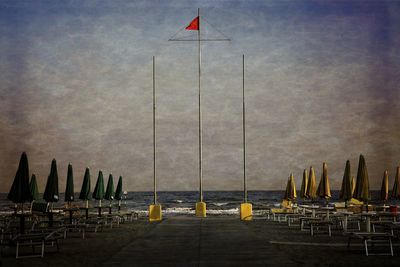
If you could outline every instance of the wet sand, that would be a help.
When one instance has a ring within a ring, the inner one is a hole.
[[[3,266],[157,266],[330,266],[349,266],[355,264],[359,266],[396,266],[400,258],[400,241],[394,241],[394,257],[388,256],[365,256],[364,248],[358,240],[349,250],[347,246],[347,238],[343,236],[340,230],[333,230],[332,237],[322,234],[311,237],[308,232],[301,232],[297,226],[288,227],[286,223],[271,222],[261,218],[248,222],[243,222],[235,217],[208,217],[204,219],[185,216],[174,216],[157,223],[149,223],[143,218],[131,223],[121,224],[119,228],[107,229],[98,233],[89,233],[86,239],[82,240],[77,233],[62,241],[59,252],[47,250],[44,258],[38,258],[14,259],[15,248],[3,250]],[[383,246],[378,249],[388,251]]]

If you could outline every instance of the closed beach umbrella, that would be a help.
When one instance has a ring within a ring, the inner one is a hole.
[[[313,201],[315,200],[317,196],[316,187],[316,180],[314,168],[311,166],[310,168],[308,184],[307,185],[307,191],[306,196],[312,200]]]
[[[317,194],[320,198],[324,198],[328,203],[329,198],[331,198],[331,193],[328,175],[327,170],[327,165],[324,161],[323,166],[323,171],[322,173],[320,182],[317,190]]]
[[[308,177],[308,173],[306,169],[304,169],[303,172],[303,177],[301,185],[300,196],[303,199],[307,198],[307,191]]]
[[[46,202],[51,203],[50,208],[50,210],[48,214],[49,220],[49,224],[48,222],[49,227],[53,227],[53,215],[52,211],[53,205],[54,202],[58,202],[59,198],[58,181],[58,175],[56,161],[57,160],[53,159],[51,164],[51,168],[50,173],[48,177],[45,189],[43,196],[43,198]]]
[[[105,194],[104,199],[109,200],[113,200],[115,195],[114,188],[113,177],[111,173],[109,176],[109,177],[107,185]]]
[[[22,209],[23,207],[23,203],[31,201],[32,198],[29,185],[29,168],[27,155],[24,151],[21,156],[18,168],[13,182],[10,190],[7,197],[10,200],[15,203],[22,203]]]
[[[297,196],[295,183],[293,174],[290,174],[287,184],[286,188],[285,193],[284,199],[292,201],[296,199]]]
[[[355,189],[353,196],[355,198],[359,200],[367,202],[366,203],[366,210],[368,213],[368,202],[370,198],[369,183],[368,173],[364,156],[361,154],[359,158],[359,162]]]
[[[56,161],[57,160],[53,159],[51,165],[51,169],[48,178],[43,196],[44,200],[49,203],[58,202],[59,198],[58,181],[58,175]]]
[[[345,202],[346,208],[347,206],[347,201],[351,200],[353,194],[352,185],[351,167],[349,159],[348,161],[347,159],[345,169],[342,182],[340,193],[340,199],[344,200]]]
[[[389,183],[388,174],[387,170],[385,170],[383,176],[381,188],[380,197],[381,200],[385,202],[384,203],[388,200],[389,194]]]
[[[364,156],[361,154],[359,158],[358,172],[357,173],[356,184],[353,197],[360,200],[364,201],[368,201],[370,198],[369,184],[369,180],[368,173]]]
[[[398,166],[396,170],[396,174],[394,183],[392,192],[391,193],[391,197],[395,199],[400,199],[400,167]]]
[[[73,174],[73,169],[71,164],[69,162],[68,166],[67,179],[66,183],[65,196],[65,201],[69,203],[70,205],[70,202],[74,201],[74,191]]]
[[[99,172],[97,181],[92,195],[93,198],[99,201],[99,216],[101,216],[101,202],[103,198],[104,200],[104,181],[102,171],[100,170]]]
[[[115,195],[114,188],[113,177],[110,173],[108,181],[104,198],[110,201],[109,210],[109,214],[111,214],[111,205],[112,201],[114,198],[114,193]]]
[[[120,211],[121,202],[122,198],[123,191],[122,190],[122,176],[120,176],[118,182],[115,193],[115,199],[118,200],[118,211]]]
[[[85,214],[87,220],[88,218],[88,210],[89,206],[88,202],[91,198],[90,191],[91,190],[90,173],[89,167],[87,167],[85,171],[84,177],[80,193],[79,198],[81,200],[85,201]]]
[[[37,184],[37,182],[35,174],[32,174],[32,175],[29,186],[30,187],[31,197],[32,195],[31,201],[38,200],[39,198],[39,192]]]
[[[88,167],[87,167],[85,171],[84,177],[80,193],[79,198],[81,200],[87,201],[91,199],[90,191],[91,189],[90,175],[90,171]]]

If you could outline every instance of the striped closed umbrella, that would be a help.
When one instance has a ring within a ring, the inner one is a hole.
[[[388,172],[386,169],[383,174],[382,184],[381,187],[380,198],[385,204],[389,197],[389,183]]]
[[[368,213],[368,202],[370,199],[369,180],[367,168],[364,156],[360,153],[359,162],[357,176],[356,180],[356,184],[354,192],[353,197],[359,200],[367,202],[366,203],[366,210]]]
[[[45,190],[43,196],[43,198],[46,202],[51,203],[58,202],[59,198],[58,181],[58,176],[56,160],[54,159],[53,159],[51,164],[51,168],[50,173],[48,177]]]
[[[90,175],[90,170],[88,166],[85,171],[84,177],[80,193],[79,198],[81,200],[85,201],[85,214],[87,220],[88,218],[89,200],[91,199],[91,195],[90,192],[91,188]]]
[[[293,174],[291,173],[288,179],[288,180],[285,192],[284,199],[292,201],[296,199],[297,196],[295,183]]]

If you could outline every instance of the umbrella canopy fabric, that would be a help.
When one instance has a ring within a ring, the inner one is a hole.
[[[355,186],[356,182],[355,183],[355,179],[353,175],[351,178],[351,183],[352,193],[354,197]]]
[[[104,183],[103,174],[101,170],[100,169],[98,176],[98,178],[96,183],[95,188],[93,192],[92,197],[97,200],[101,200],[104,199]]]
[[[307,191],[306,196],[311,199],[313,200],[316,199],[317,195],[316,188],[316,178],[314,168],[311,166],[310,168],[308,184],[307,185]]]
[[[89,200],[91,199],[90,192],[91,188],[90,177],[90,171],[88,167],[87,167],[85,171],[84,178],[81,189],[79,197],[79,199],[84,200]]]
[[[120,176],[118,182],[115,193],[115,199],[117,200],[121,200],[122,198],[122,193],[123,195],[122,188],[122,176]]]
[[[367,201],[370,199],[369,182],[368,173],[366,164],[364,156],[361,154],[359,158],[359,162],[357,175],[356,184],[353,196],[355,198],[362,201]]]
[[[57,160],[53,159],[51,165],[51,169],[48,178],[43,196],[43,199],[47,202],[58,202],[59,198],[58,181],[58,175],[56,161]]]
[[[304,169],[303,172],[303,177],[301,187],[300,193],[300,197],[304,199],[307,198],[307,191],[308,177],[308,173],[306,169]]]
[[[31,201],[32,197],[30,192],[29,181],[29,168],[27,155],[24,151],[21,156],[18,168],[13,182],[9,192],[7,198],[15,203],[22,203],[26,202]]]
[[[109,177],[107,185],[105,194],[104,199],[109,200],[113,200],[115,195],[114,188],[113,177],[111,173],[109,176]]]
[[[292,200],[296,199],[297,196],[295,183],[293,174],[289,174],[291,175],[289,176],[285,192],[284,199],[288,200]]]
[[[322,173],[320,182],[317,190],[317,194],[320,198],[324,198],[327,199],[331,198],[331,193],[328,175],[327,170],[327,165],[324,161],[323,166],[323,171]]]
[[[351,167],[349,159],[348,161],[347,159],[345,169],[342,182],[340,193],[340,199],[347,201],[351,199],[353,194],[352,185]]]
[[[31,197],[32,195],[31,201],[36,200],[40,199],[39,198],[39,192],[37,184],[37,182],[35,174],[32,174],[32,175],[29,186],[30,187]]]
[[[66,183],[65,196],[65,200],[66,202],[70,202],[74,201],[74,191],[73,174],[73,169],[71,164],[69,162],[68,166],[67,179]]]
[[[388,200],[389,196],[389,189],[388,174],[387,170],[385,170],[383,176],[382,182],[380,195],[380,199],[385,202]]]
[[[394,183],[393,188],[391,195],[392,198],[395,198],[400,199],[400,169],[399,165],[396,170],[396,174]]]

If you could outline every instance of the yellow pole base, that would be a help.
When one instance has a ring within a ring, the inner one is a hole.
[[[240,206],[240,219],[248,221],[248,220],[252,220],[252,204],[250,203],[242,203]]]
[[[196,205],[196,216],[199,217],[206,217],[206,203],[204,202],[197,202]]]
[[[160,204],[156,204],[154,205],[150,205],[149,208],[149,220],[150,222],[161,221],[162,219],[162,211],[161,206]]]

